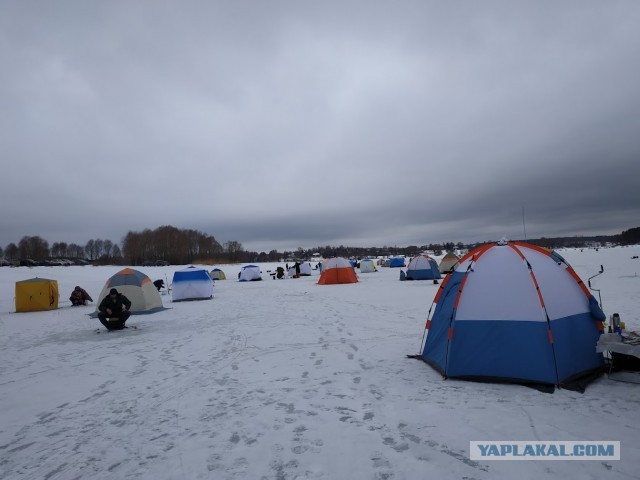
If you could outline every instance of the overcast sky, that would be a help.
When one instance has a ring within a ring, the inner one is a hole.
[[[252,251],[286,250],[324,245],[381,246],[516,239],[527,237],[617,233],[640,224],[640,1],[625,1],[321,1],[55,1],[3,0],[0,4],[0,247],[35,234],[50,242],[84,243],[98,238],[119,243],[127,232],[168,225],[201,230],[223,243],[233,239]]]

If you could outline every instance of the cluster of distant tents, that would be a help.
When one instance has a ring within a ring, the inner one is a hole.
[[[376,261],[368,258],[357,261],[351,260],[341,257],[337,257],[318,262],[318,268],[321,273],[318,284],[324,285],[329,284],[354,283],[358,281],[355,269],[359,269],[360,273],[369,273],[377,271]],[[442,274],[451,273],[461,258],[451,251],[445,255],[439,264],[431,257],[427,255],[419,255],[410,259],[406,273],[401,272],[401,280],[419,280],[440,279]],[[253,281],[262,279],[260,267],[256,265],[248,265],[243,267],[239,273],[239,281]],[[393,258],[380,260],[378,265],[392,268],[405,266],[405,257],[394,257]],[[299,276],[309,276],[313,273],[310,262],[298,263]],[[288,269],[287,273],[290,278],[296,275],[295,267],[287,265]]]
[[[428,314],[419,354],[410,356],[425,361],[447,378],[514,382],[533,385],[551,392],[555,386],[583,390],[586,380],[602,371],[604,360],[595,348],[606,317],[594,297],[565,259],[553,251],[521,242],[498,242],[479,247],[460,258],[444,257],[440,265],[427,255],[421,255],[409,260],[405,279],[441,278],[441,272],[450,272],[441,283]],[[105,284],[99,298],[103,298],[111,288],[116,288],[132,301],[131,313],[150,313],[164,308],[158,290],[144,273],[126,267],[110,278]],[[213,298],[213,278],[226,279],[223,271],[208,272],[200,268],[190,267],[174,273],[172,288],[173,301]],[[16,311],[48,310],[57,308],[57,281],[37,278],[16,283]],[[319,285],[357,283],[358,279],[352,261],[339,257],[321,261]],[[248,265],[240,270],[239,281],[261,280],[260,266]],[[360,272],[365,273],[375,271],[375,264],[367,259],[360,261]]]
[[[115,288],[132,301],[131,310],[132,314],[151,313],[164,309],[158,288],[146,274],[132,268],[124,268],[107,280],[99,296],[98,301],[106,296],[111,288]],[[193,266],[174,272],[171,285],[173,302],[213,298],[214,280],[226,280],[226,275],[219,267],[210,271]],[[35,278],[15,282],[16,312],[24,312],[54,310],[58,308],[58,284],[55,279]],[[321,265],[321,275],[318,284],[356,283],[358,280],[351,262],[343,258],[332,258],[324,261]],[[260,267],[256,265],[246,265],[241,268],[238,278],[240,282],[262,280]],[[370,260],[363,260],[360,264],[361,272],[375,271],[375,264]],[[300,276],[310,276],[312,271],[310,263],[299,263]],[[296,273],[295,267],[291,266],[287,272],[292,278]]]
[[[354,264],[349,260],[342,257],[338,257],[325,260],[319,263],[320,277],[317,284],[321,285],[336,284],[357,283],[358,279],[354,268]],[[239,281],[248,281],[261,280],[261,272],[259,267],[255,265],[243,266],[239,274]],[[311,263],[305,262],[297,264],[300,276],[310,276],[312,271]],[[292,277],[296,276],[296,266],[291,266],[288,270],[288,275]]]

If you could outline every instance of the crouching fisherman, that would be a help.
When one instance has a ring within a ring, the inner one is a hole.
[[[114,288],[112,288],[109,293],[101,302],[98,308],[99,312],[98,317],[101,323],[109,330],[119,330],[126,328],[125,324],[130,315],[131,302],[127,297],[120,293]]]
[[[76,306],[87,305],[88,302],[92,302],[93,300],[89,294],[85,290],[79,286],[75,286],[75,287],[71,294],[69,299],[71,302],[72,306]]]

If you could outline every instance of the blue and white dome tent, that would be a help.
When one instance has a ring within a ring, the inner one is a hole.
[[[412,258],[409,262],[406,273],[406,280],[433,280],[441,278],[441,274],[436,261],[427,255],[419,255]]]
[[[172,298],[174,302],[181,301],[211,299],[213,296],[214,283],[207,269],[190,266],[184,269],[174,272],[172,283]]]
[[[583,391],[585,383],[580,381],[601,372],[604,365],[604,358],[594,349],[607,317],[580,278],[561,256],[544,248],[520,242],[499,242],[485,245],[474,250],[461,259],[458,267],[443,282],[434,300],[435,310],[425,327],[426,339],[419,356],[445,377],[530,384],[551,392],[555,386]]]

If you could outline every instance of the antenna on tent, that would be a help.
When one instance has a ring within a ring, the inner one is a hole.
[[[593,290],[598,292],[599,301],[599,305],[602,310],[602,302],[600,293],[600,289],[596,289],[592,288],[591,283],[591,279],[603,273],[604,269],[603,270],[603,265],[601,265],[600,271],[596,274],[588,278],[588,283],[589,289]]]
[[[526,232],[525,215],[525,210],[523,205],[522,210],[522,219],[523,225],[524,239],[526,242],[527,238]]]

